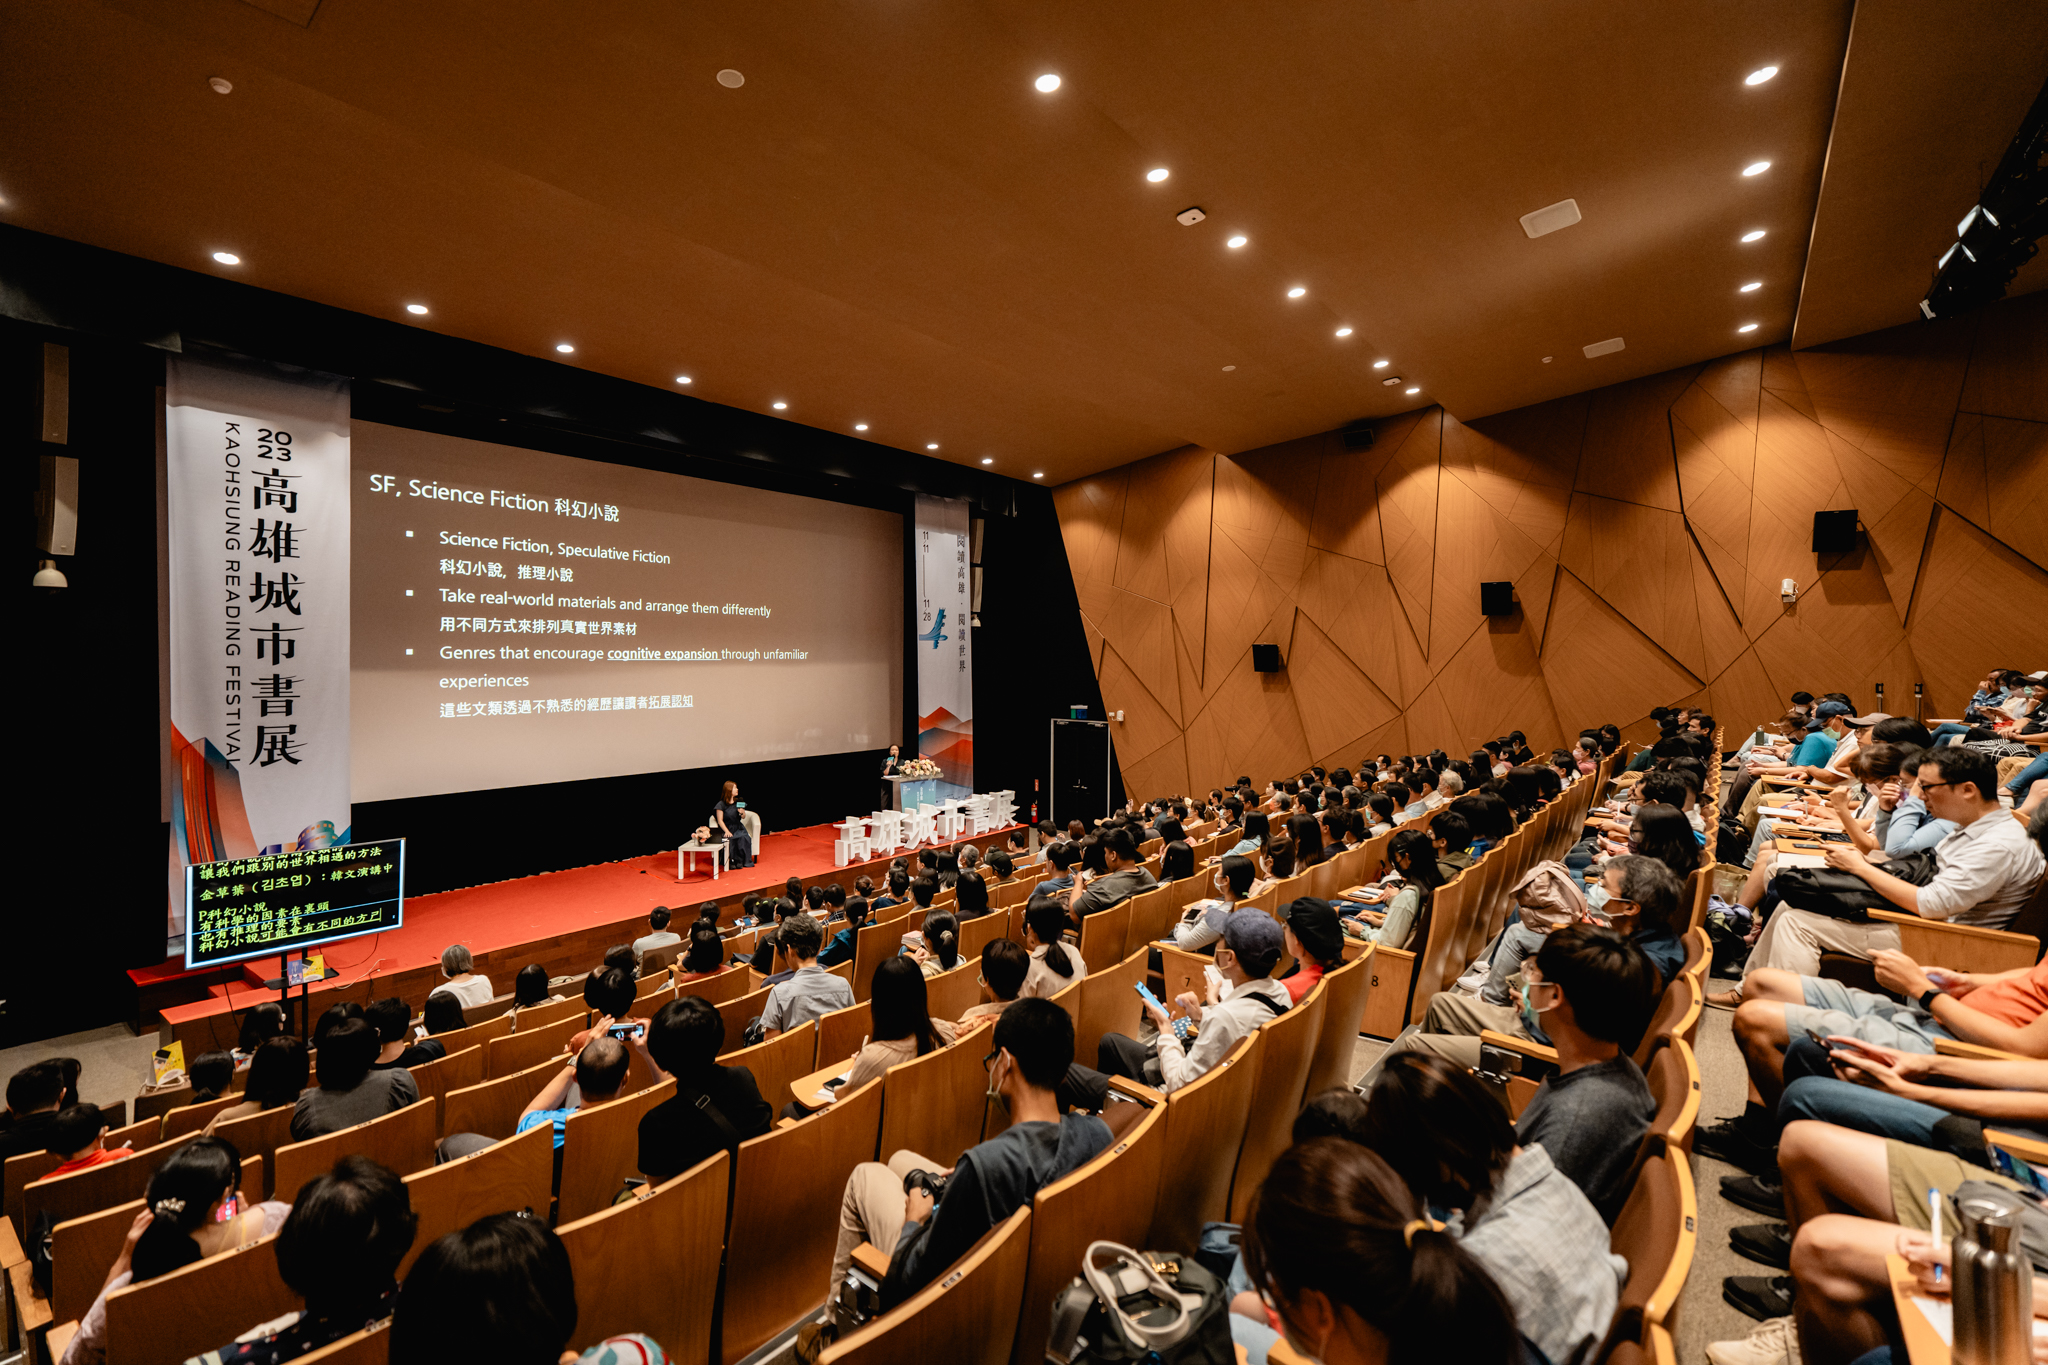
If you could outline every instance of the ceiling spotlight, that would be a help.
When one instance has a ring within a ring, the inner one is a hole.
[[[1738,327],[1738,333],[1745,334],[1757,330],[1759,324],[1753,323],[1749,323]]]
[[[428,314],[429,310],[427,306],[422,304],[415,303],[406,305],[406,311],[411,314],[424,316]]]
[[[1350,326],[1337,328],[1334,335],[1339,338],[1347,337],[1352,334],[1353,330]]]
[[[564,342],[556,345],[555,349],[558,353],[567,354],[573,353],[575,349],[572,344]]]
[[[983,457],[981,463],[985,465],[992,465],[993,461],[992,457]]]
[[[1411,386],[1404,390],[1405,394],[1412,396],[1418,394],[1420,390],[1419,386]]]
[[[1297,299],[1304,296],[1307,292],[1304,286],[1296,286],[1287,291],[1287,297],[1291,299]]]
[[[1553,362],[1554,357],[1550,356],[1546,356],[1541,358],[1542,363],[1548,364]]]
[[[935,451],[939,449],[939,445],[936,443],[928,443],[926,447],[927,451]]]
[[[777,401],[772,404],[773,409],[779,411],[786,410],[788,405],[783,401]]]
[[[1161,167],[1150,170],[1145,178],[1151,183],[1159,183],[1169,179],[1169,169]]]
[[[1744,83],[1748,86],[1757,86],[1767,82],[1778,74],[1779,68],[1774,65],[1767,65],[1749,74],[1745,79]]]
[[[869,425],[865,423],[859,423],[854,425],[854,430],[861,432],[865,432],[869,429]]]
[[[1051,93],[1057,91],[1061,85],[1061,79],[1057,74],[1047,73],[1038,77],[1034,83],[1037,90],[1042,93]]]
[[[1744,243],[1751,243],[1762,239],[1766,235],[1766,231],[1761,229],[1757,229],[1744,234],[1739,240]]]
[[[1373,362],[1372,368],[1377,369],[1384,369],[1389,366],[1390,361],[1386,359],[1380,359]]]
[[[1767,171],[1771,164],[1768,160],[1763,160],[1751,164],[1745,167],[1741,173],[1746,177],[1753,177]]]
[[[687,375],[678,375],[675,380],[676,384],[687,385],[692,383],[692,377]]]
[[[1237,368],[1234,364],[1221,367],[1224,372],[1229,372],[1233,371]]]
[[[1763,283],[1759,282],[1749,282],[1740,287],[1739,292],[1746,293],[1754,292],[1761,289]]]
[[[1233,236],[1227,240],[1226,245],[1233,249],[1240,248],[1247,244],[1248,238],[1241,234]]]
[[[729,89],[736,89],[742,87],[745,81],[745,76],[740,71],[728,68],[720,70],[716,75],[717,82],[722,86]]]
[[[230,266],[240,264],[241,258],[234,253],[223,251],[212,252],[212,259],[221,264]]]
[[[223,77],[216,76],[209,78],[208,85],[216,94],[225,95],[231,93],[233,86],[231,82]]]
[[[1031,477],[1034,479],[1040,479],[1044,476],[1042,471],[1038,471],[1033,473]]]

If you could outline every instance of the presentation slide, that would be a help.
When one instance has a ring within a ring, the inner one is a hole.
[[[895,513],[358,421],[352,423],[352,789],[355,802],[858,751],[901,741],[904,519]],[[676,795],[691,811],[716,801],[716,787]]]

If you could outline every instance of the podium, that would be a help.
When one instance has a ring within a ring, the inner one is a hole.
[[[888,790],[889,801],[886,808],[901,811],[916,811],[920,804],[937,804],[939,778],[917,778],[898,775],[890,775],[883,778]]]

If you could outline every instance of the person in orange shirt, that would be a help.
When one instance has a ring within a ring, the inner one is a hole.
[[[57,1115],[48,1133],[49,1150],[64,1155],[66,1160],[49,1172],[49,1176],[60,1176],[134,1155],[127,1146],[109,1150],[103,1144],[109,1129],[98,1105],[83,1102],[65,1109]]]

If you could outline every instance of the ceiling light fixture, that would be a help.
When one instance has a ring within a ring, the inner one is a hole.
[[[984,465],[992,465],[993,461],[992,457],[984,457],[980,462]]]
[[[1772,164],[1767,160],[1761,160],[1746,166],[1741,172],[1744,177],[1753,177],[1767,171]]]
[[[869,425],[865,423],[858,423],[854,425],[854,430],[860,432],[864,432],[869,429]]]
[[[555,349],[558,353],[566,354],[570,354],[574,352],[575,348],[572,344],[564,342],[556,344]]]
[[[1287,297],[1291,299],[1297,299],[1304,296],[1307,292],[1304,286],[1295,286],[1287,291]]]
[[[1746,293],[1756,292],[1762,288],[1762,282],[1749,282],[1740,287],[1739,292]]]
[[[1038,77],[1034,83],[1037,90],[1042,93],[1052,93],[1058,90],[1062,83],[1059,75],[1052,73],[1047,73]]]
[[[939,449],[939,445],[936,443],[928,443],[926,447],[927,451],[935,451]]]
[[[1161,167],[1150,170],[1145,178],[1151,183],[1159,183],[1169,179],[1169,169]]]
[[[721,69],[716,75],[717,82],[722,86],[729,89],[737,89],[744,85],[745,79],[744,74],[735,69]]]
[[[1229,372],[1233,371],[1237,368],[1234,364],[1222,366],[1222,370],[1225,372]]]
[[[1033,473],[1031,477],[1034,479],[1041,479],[1043,476],[1043,471],[1038,471]]]
[[[787,403],[783,401],[777,401],[772,404],[772,408],[777,411],[782,411],[787,409]]]
[[[1744,243],[1751,243],[1760,240],[1766,236],[1766,231],[1761,229],[1757,229],[1744,234],[1739,240]]]
[[[1377,369],[1384,369],[1388,367],[1391,362],[1387,359],[1380,359],[1373,362],[1372,368]]]
[[[682,385],[688,385],[692,383],[692,377],[687,375],[677,375],[675,382]]]
[[[426,305],[415,303],[405,305],[407,313],[423,316],[429,314],[429,309]]]
[[[1389,376],[1381,381],[1384,387],[1393,387],[1401,385],[1404,381],[1400,376]]]
[[[1744,80],[1744,84],[1748,86],[1757,86],[1769,81],[1780,71],[1776,65],[1767,65],[1749,74]]]
[[[225,251],[217,251],[212,253],[212,259],[221,264],[230,266],[240,264],[241,258],[236,254]]]
[[[1405,393],[1410,396],[1417,395],[1420,391],[1419,385],[1406,388]]]
[[[1748,323],[1738,327],[1737,331],[1744,334],[1758,330],[1758,324],[1754,323]]]
[[[231,82],[223,77],[216,76],[209,78],[208,85],[217,94],[226,95],[232,92],[233,86]]]
[[[1246,245],[1249,239],[1246,236],[1239,234],[1228,239],[1226,243],[1227,247],[1234,249],[1240,248]]]
[[[1350,336],[1353,330],[1350,326],[1337,328],[1334,334],[1337,338],[1342,338]]]
[[[1550,356],[1541,357],[1541,363],[1547,364],[1552,363],[1554,357]]]

